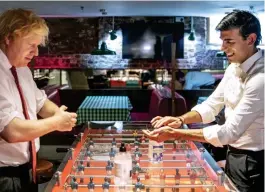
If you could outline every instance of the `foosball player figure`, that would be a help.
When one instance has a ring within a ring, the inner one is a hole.
[[[194,185],[197,177],[197,176],[196,172],[193,168],[190,175],[190,179],[191,185]],[[195,192],[195,188],[191,188],[191,192]]]
[[[70,184],[71,188],[73,192],[77,192],[78,188],[78,183],[75,177],[72,177],[72,180]]]
[[[136,192],[142,191],[140,190],[143,189],[144,189],[144,183],[143,185],[140,181],[140,177],[137,177],[137,181],[135,185]]]
[[[117,139],[113,138],[112,143],[112,147],[116,147],[116,143],[117,145],[116,141],[116,140]]]
[[[195,184],[195,181],[197,177],[197,173],[196,173],[195,169],[191,169],[190,179],[191,183],[191,184]]]
[[[68,186],[67,182],[63,185],[64,191],[64,192],[67,191]]]
[[[140,161],[139,154],[135,154],[135,159],[134,157],[135,163],[135,164],[139,163],[140,165]]]
[[[138,163],[135,163],[137,164],[133,167],[132,174],[132,179],[137,179],[138,176],[140,171],[141,171],[141,169]]]
[[[140,170],[141,172],[141,166],[140,168],[139,163],[136,163],[136,164],[133,169],[135,170],[133,171],[137,174],[139,174]]]
[[[108,192],[109,190],[110,183],[107,181],[109,181],[108,177],[105,177],[104,179],[104,183],[102,185],[103,192]]]
[[[164,169],[160,169],[160,173],[159,176],[160,180],[165,180],[166,176],[164,172]]]
[[[134,145],[136,149],[139,148],[140,144],[139,140],[137,139],[139,138],[135,138]]]
[[[166,176],[164,172],[164,169],[160,169],[160,175],[159,173],[160,183],[161,185],[165,185],[165,180]],[[164,188],[162,188],[161,187],[160,192],[164,192]]]
[[[126,152],[126,149],[125,144],[126,143],[122,142],[120,148],[119,147],[119,152]]]
[[[90,165],[90,161],[87,161],[86,165],[87,163],[87,167],[88,167],[92,166]]]
[[[176,150],[177,148],[176,140],[174,140],[173,143],[173,150]]]
[[[135,153],[134,151],[134,155],[138,155],[139,158],[140,156],[141,158],[142,154],[139,149],[140,148],[136,148]]]
[[[90,181],[87,186],[87,187],[89,190],[89,192],[94,192],[95,185],[93,181],[93,177],[90,177]]]
[[[190,153],[188,152],[186,155],[186,161],[187,163],[191,163],[192,161]]]
[[[180,180],[181,176],[179,172],[179,171],[178,167],[176,170],[175,177],[175,184],[178,185],[180,184]]]
[[[177,154],[176,149],[173,149],[172,154],[173,154],[172,159],[175,160],[176,160],[176,152]]]
[[[146,138],[143,134],[141,138],[141,143],[145,143],[146,142]]]
[[[111,161],[108,160],[106,168],[107,174],[107,175],[111,175],[112,170],[113,166],[112,167]]]
[[[106,177],[108,178],[108,182],[111,183],[111,178],[110,177]]]
[[[151,175],[149,169],[147,169],[145,173],[145,180],[149,180],[151,177]]]
[[[134,166],[138,163],[137,160],[133,159],[132,162],[133,167]]]
[[[85,153],[86,160],[90,160],[92,156],[92,152],[88,149]]]
[[[112,147],[110,153],[109,151],[110,160],[114,160],[115,154],[116,156],[116,153]]]
[[[179,152],[179,148],[177,144],[180,142],[178,140],[174,140],[173,147],[174,147],[176,152]]]
[[[94,142],[92,138],[90,138],[89,144],[89,148],[91,151],[94,147]]]
[[[80,183],[83,183],[84,181],[84,177],[83,179],[84,174],[84,170],[85,168],[83,164],[83,160],[82,162],[81,160],[77,168],[78,169],[78,173],[80,176]]]
[[[149,169],[146,169],[145,176],[145,184],[147,184],[147,186],[150,182],[151,176]],[[146,192],[150,192],[150,188],[148,187],[146,187]]]
[[[186,163],[187,170],[187,174],[190,175],[191,167],[190,163]]]
[[[132,171],[132,179],[135,180],[137,179],[138,175],[135,171]]]
[[[130,143],[127,143],[126,146],[126,151],[129,152],[131,151],[131,147]]]
[[[133,136],[136,138],[138,134],[136,130],[133,132]]]
[[[179,185],[180,184],[180,180],[181,176],[179,172],[179,171],[178,167],[176,170],[175,179],[175,185]],[[172,188],[172,192],[179,192],[179,188]]]

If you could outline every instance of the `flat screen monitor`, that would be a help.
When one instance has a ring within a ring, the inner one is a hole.
[[[184,22],[178,22],[176,23],[161,23],[153,24],[139,23],[125,24],[121,26],[123,39],[122,48],[122,57],[125,59],[145,59],[164,60],[171,61],[171,43],[174,42],[176,43],[176,55],[175,53],[176,58],[184,58]]]

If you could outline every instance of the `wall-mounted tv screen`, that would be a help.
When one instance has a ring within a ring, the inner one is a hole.
[[[125,59],[147,59],[164,60],[171,61],[171,44],[173,41],[176,42],[176,58],[184,58],[184,22],[178,22],[176,23],[160,23],[154,24],[138,23],[124,24],[121,26],[123,39],[122,48],[122,57]]]

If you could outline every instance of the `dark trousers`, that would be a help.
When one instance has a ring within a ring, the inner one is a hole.
[[[27,164],[21,165],[17,167],[0,167],[0,192],[36,192],[39,190],[38,189],[37,185],[32,182],[31,172],[30,165],[28,162]]]
[[[259,192],[264,191],[264,150],[260,151],[256,151],[242,150],[234,148],[230,146],[228,146],[228,150],[227,154],[226,165],[225,170],[226,174],[235,185],[240,192]]]

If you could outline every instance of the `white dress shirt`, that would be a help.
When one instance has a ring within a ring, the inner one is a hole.
[[[0,110],[0,132],[2,132],[12,119],[16,117],[21,119],[25,119],[23,112],[21,100],[19,93],[12,74],[10,68],[12,67],[8,59],[4,53],[0,50]],[[27,67],[17,68],[18,77],[21,88],[26,102],[30,119],[37,119],[37,114],[43,106],[45,101],[47,97],[44,91],[39,90],[36,85],[32,77],[31,70]],[[30,157],[29,146],[29,142],[9,143],[0,138],[0,167],[7,166],[17,166],[29,162]],[[35,141],[37,152],[39,149],[39,137]]]
[[[196,106],[192,110],[196,111],[201,115],[203,123],[209,123],[215,120],[215,116],[217,116],[221,109],[225,106],[225,116],[226,120],[224,125],[214,125],[203,128],[203,134],[206,141],[217,147],[221,147],[228,144],[233,147],[240,149],[244,149],[248,150],[257,151],[264,149],[264,57],[262,51],[260,50],[241,64],[230,64],[226,71],[222,80],[214,92],[209,97],[206,101]]]

